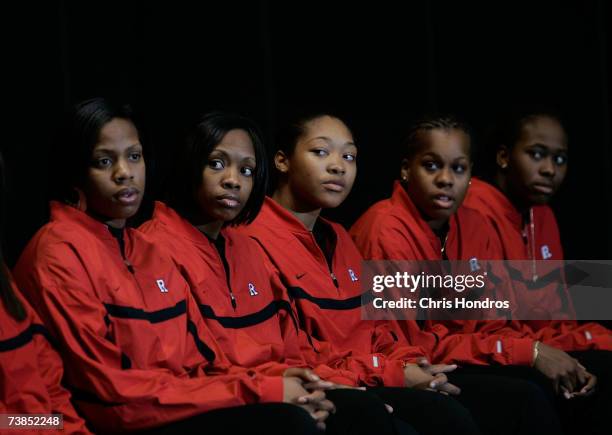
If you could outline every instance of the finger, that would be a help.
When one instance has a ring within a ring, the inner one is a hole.
[[[316,423],[317,429],[321,432],[325,432],[326,430],[326,424],[323,422],[318,422]]]
[[[446,373],[454,371],[457,367],[457,365],[456,364],[448,365],[442,364],[439,364],[432,366],[432,372],[433,374],[442,373]]]
[[[319,390],[316,390],[306,395],[298,397],[298,403],[302,404],[315,403],[320,402],[320,401],[325,399],[325,395],[323,391]]]
[[[318,410],[313,413],[311,413],[311,416],[319,423],[323,423],[329,416],[329,412],[327,411],[322,410]]]
[[[418,360],[417,361],[417,365],[420,367],[429,366],[430,364],[427,358],[422,358]]]
[[[572,393],[569,392],[565,386],[562,386],[560,387],[563,395],[565,399],[571,399],[572,397]]]
[[[385,404],[385,406],[387,410],[387,411],[389,414],[393,413],[394,410],[393,409],[389,404]]]
[[[449,381],[445,374],[441,373],[435,375],[433,380],[430,382],[429,387],[435,389],[439,389],[439,387]]]
[[[321,381],[311,382],[303,384],[303,388],[309,391],[316,390],[328,390],[338,388],[337,384],[335,384],[332,382],[320,380]]]
[[[597,383],[597,377],[593,375],[587,373],[588,377],[586,384],[584,385],[578,394],[583,395],[591,394],[594,390],[595,387]]]
[[[330,413],[335,413],[336,409],[334,403],[329,400],[326,399],[316,403],[317,404],[312,404],[319,410],[326,411]]]
[[[579,365],[579,369],[576,374],[578,383],[577,384],[577,388],[579,387],[583,387],[588,381],[588,376],[586,371]]]
[[[577,378],[575,370],[573,370],[566,373],[566,375],[562,377],[561,381],[561,385],[566,387],[569,392],[573,392],[576,390],[577,382]]]
[[[438,391],[452,395],[458,395],[461,393],[461,389],[453,384],[452,384],[448,382],[439,387]]]

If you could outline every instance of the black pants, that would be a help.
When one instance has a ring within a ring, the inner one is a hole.
[[[469,409],[483,433],[488,434],[512,435],[543,434],[562,434],[562,429],[558,416],[543,390],[538,385],[522,379],[480,372],[474,367],[472,372],[462,369],[447,374],[450,382],[462,389],[460,396],[454,396],[462,404]]]
[[[552,406],[558,411],[564,431],[567,435],[580,434],[609,434],[612,429],[610,414],[612,409],[612,351],[590,351],[568,352],[591,372],[599,378],[594,394],[588,397],[575,398],[568,400],[555,393],[551,381],[535,369],[523,366],[467,366],[457,370],[460,373],[469,373],[475,375],[502,375],[525,380],[539,386]]]
[[[421,435],[443,435],[447,434],[460,435],[476,435],[480,432],[469,411],[453,398],[434,392],[417,390],[408,388],[378,387],[368,389],[394,408],[394,417],[412,425]]]
[[[385,406],[385,402],[378,396],[368,391],[345,389],[339,389],[326,392],[327,397],[336,405],[336,413],[330,416],[327,421],[327,434],[350,435],[394,434],[403,435],[417,435],[417,433],[407,422],[394,421],[397,413],[389,414]]]
[[[315,422],[307,412],[298,406],[280,403],[260,404],[214,410],[185,420],[145,432],[151,435],[167,435],[181,433],[204,433],[208,435],[218,434],[229,435],[233,434],[300,435],[313,435],[318,433]],[[336,412],[326,420],[326,434],[335,435],[369,435],[373,434],[390,435],[418,435],[413,428],[402,422],[395,422],[393,417],[386,409],[382,400],[375,395],[364,391],[347,389],[327,391],[327,396],[336,406]]]

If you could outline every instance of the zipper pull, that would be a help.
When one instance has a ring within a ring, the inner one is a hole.
[[[133,274],[135,273],[133,265],[128,261],[130,260],[124,259],[124,263],[129,271],[129,272]]]
[[[230,297],[232,306],[235,311],[237,307],[236,297],[235,299],[234,293],[230,291]]]
[[[339,286],[336,275],[332,272],[330,272],[330,275],[334,284],[336,288],[339,288]]]

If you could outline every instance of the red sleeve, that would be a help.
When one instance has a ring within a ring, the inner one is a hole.
[[[64,357],[68,384],[76,391],[75,398],[80,400],[79,407],[96,427],[110,429],[120,427],[124,430],[148,428],[179,420],[213,409],[263,401],[282,401],[282,378],[261,377],[252,372],[239,371],[211,376],[203,365],[180,377],[169,368],[151,367],[122,369],[122,351],[108,337],[110,332],[105,319],[106,311],[91,284],[92,280],[101,277],[90,277],[68,246],[60,245],[46,252],[34,263],[22,258],[14,274],[21,287],[37,308],[42,318],[58,342]],[[194,301],[186,294],[189,315],[197,332],[201,324]]]
[[[63,367],[61,359],[57,353],[50,345],[46,338],[40,335],[34,337],[34,342],[37,353],[37,359],[41,377],[44,381],[50,398],[53,413],[59,413],[63,415],[63,430],[71,434],[79,434],[90,433],[85,426],[85,423],[75,410],[70,400],[70,393],[61,385],[63,373]]]

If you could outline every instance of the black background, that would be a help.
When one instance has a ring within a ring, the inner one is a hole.
[[[317,107],[346,115],[359,147],[359,175],[352,194],[340,208],[327,214],[348,226],[373,202],[388,195],[399,170],[398,144],[410,119],[429,111],[454,112],[472,124],[477,145],[482,131],[508,106],[529,103],[550,105],[563,113],[570,138],[570,166],[565,185],[553,204],[560,222],[567,259],[612,259],[612,178],[610,58],[610,5],[604,1],[444,2],[431,0],[418,2],[235,2],[67,1],[23,2],[3,7],[5,92],[3,150],[10,174],[8,252],[11,263],[35,230],[46,221],[46,178],[55,165],[48,148],[65,106],[84,98],[109,95],[130,102],[143,117],[149,166],[156,162],[148,187],[153,197],[185,125],[190,124],[196,115],[215,108],[236,111],[254,118],[270,140],[279,116],[298,107]]]

